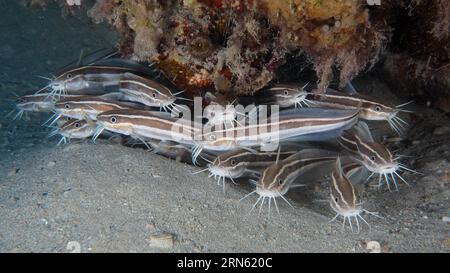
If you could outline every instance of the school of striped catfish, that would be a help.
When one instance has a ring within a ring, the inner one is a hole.
[[[36,92],[17,98],[14,119],[20,119],[25,112],[47,112],[52,114],[43,125],[53,128],[48,137],[59,136],[58,145],[77,139],[108,139],[121,135],[122,144],[129,147],[140,146],[154,153],[203,168],[196,173],[207,172],[225,189],[226,182],[250,184],[254,190],[243,196],[242,200],[256,195],[256,200],[249,211],[262,210],[264,206],[268,206],[268,218],[273,206],[279,212],[278,200],[282,200],[292,207],[286,194],[290,189],[325,179],[329,180],[329,204],[335,215],[331,222],[342,216],[344,229],[348,222],[351,232],[359,232],[363,223],[370,227],[363,214],[381,217],[377,213],[366,210],[359,189],[374,178],[378,180],[378,187],[398,191],[401,183],[409,185],[402,174],[406,172],[419,173],[398,161],[400,157],[375,140],[366,122],[387,122],[395,134],[402,134],[407,128],[408,124],[399,114],[411,112],[403,108],[407,103],[395,106],[386,101],[360,94],[353,89],[344,91],[329,89],[324,93],[318,92],[312,84],[273,84],[258,91],[252,96],[245,96],[229,99],[207,93],[201,98],[187,98],[182,96],[183,91],[157,80],[149,66],[120,58],[113,52],[107,52],[94,59],[68,66],[51,78],[47,78],[48,84]],[[207,106],[203,107],[203,101],[207,101]]]

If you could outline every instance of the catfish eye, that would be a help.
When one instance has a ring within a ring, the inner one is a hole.
[[[17,99],[16,102],[17,103],[21,104],[19,103],[25,103],[25,100],[21,98],[19,99]]]
[[[373,161],[375,161],[376,158],[375,155],[373,155],[369,158]]]
[[[80,122],[79,124],[78,122],[74,124],[75,129],[76,128],[79,128],[80,126]]]
[[[232,166],[235,166],[237,162],[235,161],[237,160],[232,159],[230,163],[231,163]]]
[[[337,197],[334,199],[336,203],[337,201],[338,203],[338,198]]]
[[[112,123],[116,123],[117,122],[117,118],[113,116],[113,117],[110,118],[110,122]]]
[[[376,112],[380,112],[381,111],[381,107],[377,105],[378,106],[374,106],[376,107],[374,108]]]
[[[157,94],[156,96],[156,93],[152,93],[153,98],[156,98]]]
[[[289,94],[288,90],[284,90],[284,95],[288,95]]]
[[[280,185],[283,184],[283,180],[282,179],[278,179],[278,182]]]
[[[72,78],[72,74],[68,73],[70,74],[68,74],[65,76],[69,79]]]
[[[70,104],[66,104],[63,106],[67,109],[70,109]]]

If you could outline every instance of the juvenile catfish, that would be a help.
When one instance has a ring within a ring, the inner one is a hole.
[[[170,89],[163,85],[159,83],[149,79],[132,74],[127,72],[122,77],[119,82],[119,89],[123,94],[125,100],[141,103],[148,106],[153,107],[158,107],[162,109],[167,110],[173,108],[178,111],[182,111],[178,108],[182,106],[175,104],[177,97],[172,93]]]
[[[58,143],[58,145],[63,142],[66,143],[72,139],[84,139],[92,136],[96,129],[96,125],[94,122],[83,120],[70,120],[65,123],[57,128],[49,134],[49,137],[53,136],[57,134],[61,135],[61,139]]]
[[[295,151],[288,151],[278,152],[274,151],[270,152],[256,151],[251,151],[247,149],[238,149],[218,155],[213,162],[209,163],[206,170],[210,171],[210,176],[212,176],[216,179],[218,184],[222,183],[223,187],[225,187],[225,179],[227,178],[232,180],[240,177],[258,174],[266,167],[274,162],[278,159],[283,159],[295,153]]]
[[[252,99],[252,103],[254,101],[258,104],[272,104],[279,105],[280,108],[295,107],[312,106],[313,102],[307,99],[308,92],[305,89],[307,84],[303,86],[299,86],[292,84],[277,84],[258,91]]]
[[[119,110],[113,110],[100,113],[97,117],[97,122],[99,126],[94,138],[105,129],[119,134],[128,135],[143,141],[145,143],[145,139],[151,139],[163,141],[174,141],[182,144],[191,145],[194,143],[194,136],[201,131],[201,127],[196,126],[190,121],[172,117],[171,114],[162,112],[138,110],[132,109],[121,109]]]
[[[313,92],[308,94],[307,99],[311,101],[314,107],[323,107],[343,109],[360,109],[359,119],[378,121],[387,121],[391,127],[396,133],[401,134],[403,129],[409,124],[398,116],[399,112],[411,112],[400,108],[410,103],[405,103],[400,105],[394,106],[387,102],[371,97],[359,94],[353,94],[343,93],[329,88],[325,93],[317,93]]]
[[[379,185],[380,187],[383,177],[390,191],[391,189],[391,185],[390,187],[391,179],[394,184],[396,189],[398,190],[398,185],[396,177],[408,184],[405,180],[399,173],[400,170],[405,170],[415,172],[397,161],[398,157],[394,156],[385,145],[375,142],[366,123],[360,122],[352,128],[344,132],[340,138],[339,141],[344,148],[353,154],[354,159],[365,167],[371,174],[367,180],[373,175],[378,174],[379,178]]]
[[[311,179],[318,179],[327,170],[332,169],[332,165],[337,156],[334,152],[318,149],[305,149],[292,155],[283,160],[277,160],[266,168],[256,183],[256,189],[241,199],[241,200],[256,192],[259,196],[252,208],[251,212],[261,200],[260,211],[264,204],[266,198],[268,199],[269,211],[270,212],[271,201],[273,201],[278,212],[278,208],[276,198],[280,197],[290,205],[290,204],[284,196],[293,185],[294,181],[301,177],[303,182],[305,182]]]
[[[215,151],[227,151],[241,147],[251,147],[272,145],[284,141],[312,141],[333,139],[339,136],[343,130],[347,129],[357,122],[358,114],[358,110],[340,110],[336,109],[328,110],[312,108],[303,108],[280,111],[279,116],[272,116],[256,124],[250,124],[229,129],[221,129],[208,132],[204,132],[201,140],[196,142],[193,151],[193,162],[203,149]]]
[[[85,65],[76,66],[65,69],[57,74],[53,79],[49,79],[50,81],[48,85],[40,90],[50,89],[52,95],[71,94],[86,94],[87,91],[91,95],[97,95],[104,94],[107,88],[113,86],[118,86],[119,82],[124,76],[124,74],[129,72],[138,75],[147,75],[150,73],[147,68],[137,63],[131,61],[120,59],[111,58],[109,59],[105,59]]]
[[[340,215],[344,218],[343,223],[343,228],[345,226],[347,218],[352,231],[354,231],[353,227],[352,218],[356,222],[357,230],[359,234],[360,228],[359,218],[370,227],[366,220],[360,214],[364,212],[377,216],[377,215],[362,208],[362,204],[358,193],[356,189],[345,174],[342,167],[340,158],[337,158],[333,172],[331,173],[330,186],[330,207],[336,212],[336,216],[329,222],[335,221]],[[358,167],[352,163],[351,168]]]
[[[56,103],[54,109],[57,115],[56,119],[62,116],[70,117],[74,119],[85,119],[96,120],[99,113],[112,110],[128,109],[134,107],[140,107],[131,103],[120,102],[100,97],[94,96],[80,96],[80,97],[64,99]]]
[[[55,104],[58,100],[65,98],[70,98],[79,97],[76,95],[66,95],[58,97],[54,97],[47,93],[39,93],[35,94],[24,95],[17,98],[15,102],[15,109],[11,113],[17,110],[17,113],[14,119],[19,118],[23,115],[24,112],[53,112]]]

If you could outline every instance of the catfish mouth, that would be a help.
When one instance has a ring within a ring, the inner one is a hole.
[[[398,164],[395,163],[392,163],[382,166],[378,169],[380,174],[390,174],[396,172],[399,168]]]
[[[223,176],[230,177],[230,176],[234,178],[234,175],[231,174],[230,170],[223,168],[220,167],[215,165],[210,164],[208,167],[210,173],[213,175]]]
[[[260,188],[262,187],[257,187],[256,192],[258,194],[262,197],[267,197],[272,198],[279,197],[277,196],[281,195],[278,191],[274,191],[266,189]]]
[[[356,217],[356,216],[361,214],[363,210],[361,208],[357,207],[358,208],[349,208],[344,210],[338,211],[335,208],[336,213],[337,213],[345,217]]]
[[[65,89],[65,85],[64,82],[61,82],[57,80],[53,80],[50,84],[49,87],[54,91],[63,91]]]
[[[313,106],[315,103],[307,98],[308,93],[304,92],[300,92],[294,96],[290,101],[293,103],[295,107],[301,107],[299,108],[305,107],[303,106],[309,107]]]
[[[172,106],[173,104],[176,100],[176,98],[174,97],[170,97],[172,98],[168,98],[164,100],[160,100],[159,102],[161,107],[165,107]]]
[[[243,167],[239,168],[228,168],[228,169],[220,167],[213,165],[212,164],[209,168],[209,170],[212,174],[216,175],[223,176],[230,178],[236,178],[240,177],[244,174],[245,170]]]
[[[355,217],[361,213],[363,211],[360,206],[357,205],[356,207],[352,208],[353,207],[348,207],[343,209],[342,206],[340,209],[335,202],[333,197],[331,197],[330,202],[329,202],[332,209],[339,215],[346,217]]]
[[[364,164],[364,165],[369,171],[373,173],[377,173],[382,175],[386,174],[390,174],[396,172],[398,169],[399,168],[397,164],[395,163],[390,163],[385,165],[381,165],[381,166],[373,162],[369,162],[365,161]]]
[[[274,187],[275,189],[271,190],[273,189],[264,188],[260,186],[257,186],[255,191],[258,194],[262,197],[267,197],[272,198],[279,197],[287,193],[288,189],[288,187],[283,187],[281,190],[281,191]]]
[[[393,110],[392,112],[388,114],[387,118],[390,120],[394,119],[398,114],[400,112],[397,110]]]

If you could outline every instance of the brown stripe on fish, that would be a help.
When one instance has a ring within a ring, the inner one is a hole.
[[[126,110],[114,110],[105,112],[98,115],[98,121],[104,129],[110,130],[124,134],[132,134],[147,138],[176,141],[187,144],[193,144],[193,136],[200,133],[202,130],[195,126],[191,121],[174,118],[169,114],[158,112],[144,111],[140,110],[128,109]],[[125,129],[124,132],[120,130]]]
[[[105,99],[99,97],[91,96],[81,96],[74,98],[68,99],[64,99],[56,103],[55,104],[55,111],[61,115],[71,117],[77,119],[84,119],[86,115],[91,119],[95,120],[97,115],[102,112],[113,110],[124,109],[129,109],[130,105],[128,104]]]

